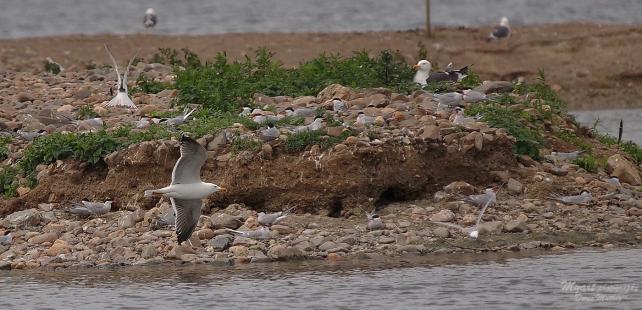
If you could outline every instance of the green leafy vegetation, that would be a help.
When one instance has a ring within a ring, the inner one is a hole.
[[[232,151],[237,153],[243,151],[248,151],[255,152],[261,149],[261,142],[253,139],[252,138],[242,137],[236,136],[232,141]]]
[[[3,161],[8,158],[9,154],[10,154],[8,146],[11,142],[12,138],[10,137],[0,137],[0,161]]]
[[[171,89],[172,87],[171,85],[164,83],[155,81],[150,77],[149,77],[144,74],[140,74],[136,82],[136,86],[131,89],[131,93],[142,93],[155,94],[160,92],[166,89]]]
[[[290,134],[287,139],[285,146],[285,151],[289,153],[296,153],[305,150],[309,146],[317,144],[323,149],[327,149],[335,145],[344,141],[348,137],[353,134],[349,131],[345,131],[340,135],[335,137],[327,136],[325,130],[318,130],[316,131],[308,131]]]
[[[89,119],[94,118],[100,116],[95,112],[93,111],[92,107],[88,105],[85,105],[80,107],[78,111],[76,113],[76,118],[79,119]]]
[[[12,167],[2,167],[0,171],[0,191],[4,197],[9,198],[17,195],[17,191],[18,185],[18,181],[16,177],[17,175],[17,170]]]
[[[517,154],[527,155],[535,159],[539,159],[539,149],[542,145],[543,141],[542,133],[540,128],[534,125],[529,115],[520,111],[513,110],[507,107],[499,105],[495,103],[489,104],[475,104],[470,106],[466,111],[466,115],[475,115],[479,114],[483,116],[483,121],[487,122],[490,126],[504,129],[516,139],[516,143],[514,145],[514,149]]]
[[[586,154],[576,159],[572,162],[587,171],[594,173],[598,171],[598,168],[602,168],[606,167],[606,158],[597,158],[590,154]]]
[[[642,149],[638,145],[631,141],[628,141],[621,144],[620,143],[620,148],[626,153],[631,156],[636,163],[638,164],[642,163]]]
[[[524,83],[516,85],[516,92],[521,95],[525,95],[529,93],[534,93],[536,98],[546,102],[551,108],[555,113],[562,112],[566,112],[567,107],[566,103],[562,101],[555,91],[551,89],[547,82],[544,70],[540,69],[538,73],[538,79],[536,83],[530,84]]]
[[[184,60],[178,60],[178,52],[162,50],[158,59],[175,65],[184,66],[184,70],[176,70],[176,87],[179,91],[178,101],[183,104],[190,103],[202,104],[205,109],[215,112],[235,112],[242,106],[251,105],[253,94],[260,93],[270,96],[288,95],[293,96],[315,95],[330,84],[337,83],[354,88],[387,87],[397,91],[408,92],[417,88],[412,81],[414,72],[399,53],[383,51],[376,57],[370,57],[366,51],[357,52],[351,57],[324,54],[293,69],[283,67],[281,63],[275,60],[272,53],[265,49],[259,49],[254,60],[247,56],[243,61],[230,61],[225,53],[220,53],[210,62],[202,63],[196,56],[184,51]]]
[[[590,151],[592,147],[591,146],[591,145],[586,142],[581,138],[576,135],[575,133],[567,131],[561,131],[556,134],[558,138],[559,138],[585,151],[591,152]]]
[[[56,64],[58,63],[47,61],[49,60],[45,60],[44,63],[44,68],[45,72],[48,72],[53,74],[56,75],[60,73],[62,71],[60,65]]]
[[[472,69],[473,68],[469,68],[467,76],[463,78],[460,82],[463,87],[472,89],[482,84],[482,81],[478,74],[475,73]]]

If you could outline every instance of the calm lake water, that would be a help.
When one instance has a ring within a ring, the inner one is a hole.
[[[627,249],[606,252],[590,251],[519,258],[508,258],[493,254],[472,257],[468,255],[425,257],[414,260],[403,260],[350,263],[305,262],[244,265],[233,267],[192,266],[178,267],[134,267],[118,269],[47,272],[37,271],[0,271],[1,309],[278,309],[626,309],[640,309],[642,302],[642,267],[640,260],[642,249]]]
[[[642,146],[642,109],[610,109],[608,110],[598,110],[576,111],[571,112],[579,123],[590,128],[597,122],[597,126],[596,127],[599,132],[606,133],[614,137],[618,136],[620,120],[623,120],[623,141],[632,141]]]
[[[147,7],[157,8],[159,23],[154,32],[166,34],[199,34],[241,32],[265,32],[401,30],[422,28],[425,21],[424,0],[393,1],[389,0],[326,0],[322,1],[308,0],[158,0],[136,1],[112,0],[2,0],[0,14],[0,38],[12,38],[69,34],[134,33],[143,31],[142,18]],[[437,25],[468,26],[496,23],[502,15],[509,16],[514,24],[524,24],[575,21],[586,21],[620,23],[642,23],[642,1],[634,0],[432,0],[433,23]]]

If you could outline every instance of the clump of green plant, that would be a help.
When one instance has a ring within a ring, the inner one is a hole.
[[[59,74],[62,70],[62,69],[59,64],[56,63],[48,59],[44,61],[44,68],[45,72],[47,72],[51,73],[55,75]]]
[[[263,127],[265,127],[269,125],[277,127],[288,126],[286,125],[293,126],[299,126],[304,124],[305,120],[303,117],[286,116],[278,120],[270,119],[268,119],[258,124],[258,126],[256,129]]]
[[[463,78],[460,82],[463,87],[466,88],[471,89],[476,87],[482,84],[482,81],[478,74],[473,71],[471,67],[470,69],[469,67],[467,76]]]
[[[423,86],[422,89],[424,90],[432,93],[451,92],[457,91],[457,87],[456,83],[449,81],[437,81],[435,82],[431,82]]]
[[[2,167],[0,171],[0,191],[3,195],[3,196],[7,198],[12,197],[17,195],[18,182],[16,177],[17,175],[17,170],[12,167]]]
[[[609,135],[608,134],[596,133],[595,135],[597,140],[602,143],[608,145],[613,145],[617,144],[617,140],[616,138]]]
[[[324,54],[293,69],[283,67],[281,63],[275,60],[272,53],[265,49],[259,49],[254,59],[246,57],[244,61],[230,61],[225,53],[219,53],[213,61],[203,63],[195,60],[187,65],[177,60],[177,53],[164,52],[171,62],[184,64],[185,70],[176,70],[176,87],[179,91],[179,103],[196,103],[213,112],[237,112],[240,106],[251,105],[253,94],[260,93],[270,96],[288,95],[293,96],[315,95],[328,85],[336,83],[355,88],[388,87],[397,91],[408,92],[417,88],[412,81],[413,71],[400,54],[384,50],[376,57],[371,57],[364,51],[355,53],[351,58]]]
[[[290,134],[285,144],[285,151],[289,153],[296,153],[305,150],[308,146],[318,144],[323,149],[327,149],[335,145],[344,141],[348,137],[352,135],[352,132],[348,131],[344,131],[341,135],[335,137],[327,136],[325,130],[318,130],[316,131],[308,131]]]
[[[606,159],[602,158],[597,158],[590,154],[586,154],[574,160],[572,162],[582,168],[588,172],[594,173],[598,171],[598,168],[604,168],[606,165]]]
[[[10,137],[0,137],[0,161],[5,161],[3,160],[7,159],[10,154],[10,152],[8,146],[11,142],[12,138]]]
[[[76,113],[76,118],[79,119],[89,119],[94,118],[100,116],[95,112],[93,111],[92,107],[88,105],[85,105],[80,107],[78,111]]]
[[[538,72],[538,78],[536,83],[531,84],[523,83],[516,86],[516,92],[522,95],[529,93],[534,93],[537,98],[544,101],[551,107],[552,111],[556,113],[561,112],[566,112],[567,108],[566,104],[558,95],[547,83],[546,76],[544,70],[540,69]]]
[[[236,153],[243,151],[246,151],[255,152],[261,149],[261,142],[258,141],[250,138],[237,136],[232,141],[232,151]]]
[[[417,55],[419,60],[423,60],[428,58],[428,53],[427,49],[425,45],[422,41],[419,41],[418,44],[418,53]]]
[[[620,144],[620,148],[626,153],[632,157],[636,162],[638,164],[642,163],[642,149],[638,145],[631,141],[627,141],[627,142]]]
[[[518,104],[518,102],[516,98],[510,94],[507,93],[503,93],[493,97],[492,100],[497,103],[501,105],[508,106]]]
[[[286,141],[285,146],[285,151],[289,153],[294,153],[299,152],[305,150],[307,146],[321,143],[321,136],[325,135],[324,131],[319,130],[317,131],[306,131],[297,133],[293,133],[289,135]]]
[[[173,66],[190,67],[196,67],[201,65],[201,61],[197,55],[188,49],[186,48],[181,49],[183,55],[182,59],[180,58],[177,50],[169,48],[159,48],[159,53],[154,54],[151,60],[152,63],[158,63],[165,64]]]
[[[530,156],[535,159],[540,159],[539,150],[543,142],[542,135],[539,128],[532,124],[531,120],[527,114],[493,103],[494,104],[475,104],[470,106],[466,111],[466,115],[477,115],[479,114],[483,116],[483,120],[493,127],[505,129],[509,133],[517,140],[513,147],[516,153]]]
[[[160,92],[166,89],[170,89],[173,87],[165,83],[155,81],[151,78],[144,74],[140,74],[136,82],[136,86],[132,88],[131,93],[142,93],[155,94]]]
[[[21,170],[27,174],[33,172],[39,164],[49,164],[59,159],[72,158],[84,161],[93,164],[97,164],[108,154],[118,149],[123,146],[123,142],[118,140],[114,135],[103,130],[93,133],[56,133],[40,137],[34,141],[25,151],[23,157],[19,163]]]
[[[575,133],[567,131],[560,131],[555,135],[559,138],[567,142],[572,144],[577,147],[585,151],[590,151],[592,147],[589,143],[585,142],[582,138],[578,137]]]
[[[92,61],[91,61],[86,64],[85,65],[85,69],[88,70],[93,70],[97,68],[97,65]]]

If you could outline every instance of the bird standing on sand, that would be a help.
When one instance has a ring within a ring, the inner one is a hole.
[[[103,215],[107,213],[111,210],[112,202],[111,200],[108,200],[103,203],[101,202],[97,202],[81,201],[81,203],[74,203],[72,207],[66,210],[68,212],[80,216],[80,217],[97,216]]]
[[[509,25],[509,21],[507,17],[502,17],[500,21],[500,23],[489,35],[487,39],[488,42],[509,38],[511,34],[511,29]]]
[[[117,83],[117,93],[115,97],[105,105],[108,107],[115,107],[119,106],[131,109],[137,109],[137,108],[129,97],[128,95],[127,82],[127,78],[129,70],[132,64],[138,53],[138,50],[136,53],[130,60],[122,77],[119,72],[117,63],[112,53],[107,45],[105,43],[105,48],[111,59],[118,78]]]
[[[285,219],[294,209],[294,207],[286,210],[273,213],[266,213],[262,212],[258,213],[258,223],[264,226],[268,226],[268,227],[276,224]]]
[[[201,213],[202,199],[211,194],[224,189],[215,184],[202,182],[200,176],[200,171],[207,158],[206,150],[201,145],[191,138],[184,135],[180,141],[180,157],[173,168],[171,184],[169,186],[159,189],[145,191],[144,196],[149,197],[155,194],[159,194],[169,198],[172,204],[176,217],[176,232],[179,245],[189,239],[197,224]]]
[[[145,28],[152,28],[156,25],[157,21],[157,18],[155,10],[152,8],[148,8],[146,11],[143,21]]]

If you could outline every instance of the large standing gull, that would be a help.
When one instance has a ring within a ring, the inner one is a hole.
[[[156,25],[157,21],[157,18],[155,10],[152,8],[148,8],[146,11],[143,22],[145,28],[152,28]]]
[[[117,94],[106,106],[110,107],[114,107],[119,106],[128,108],[133,109],[137,109],[137,108],[129,97],[127,91],[127,78],[129,70],[132,64],[138,53],[138,50],[136,53],[130,60],[126,69],[122,77],[118,69],[118,65],[112,53],[107,45],[105,43],[105,48],[111,59],[117,75]]]
[[[203,198],[213,193],[224,189],[212,183],[205,183],[200,180],[200,171],[207,158],[206,150],[192,138],[182,135],[180,143],[180,157],[174,167],[172,174],[172,180],[170,185],[161,189],[151,190],[146,190],[144,196],[148,197],[156,194],[160,194],[170,198],[176,217],[176,232],[179,245],[189,239],[197,224],[201,213],[202,199]]]
[[[488,42],[496,40],[503,39],[510,37],[511,31],[511,29],[509,25],[509,21],[507,17],[502,17],[499,26],[498,26],[490,33],[488,38],[487,39]]]

